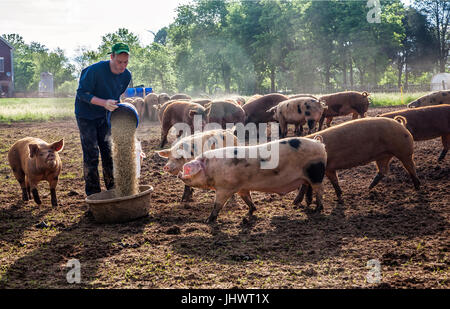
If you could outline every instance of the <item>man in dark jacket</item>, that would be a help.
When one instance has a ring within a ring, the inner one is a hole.
[[[75,103],[75,113],[80,135],[83,153],[84,170],[85,190],[87,196],[96,193],[101,192],[98,168],[100,152],[102,160],[103,176],[105,185],[108,190],[114,188],[113,165],[111,153],[110,134],[110,129],[106,120],[107,111],[111,112],[115,110],[120,99],[121,94],[125,92],[131,80],[131,73],[126,68],[128,64],[129,56],[129,47],[123,43],[118,43],[112,46],[110,60],[96,63],[82,70],[77,91]]]

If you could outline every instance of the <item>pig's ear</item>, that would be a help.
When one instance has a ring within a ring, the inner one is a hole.
[[[367,97],[370,95],[368,92],[364,91],[362,94],[362,96]]]
[[[156,151],[156,152],[160,157],[167,158],[169,157],[171,151],[169,150],[171,149],[165,149],[167,150]]]
[[[64,141],[62,138],[61,140],[50,145],[50,148],[56,151],[57,152],[61,151],[63,149],[64,145]]]
[[[319,100],[320,104],[321,105],[323,109],[328,109],[328,106],[325,101],[321,100]]]
[[[265,111],[268,113],[273,113],[271,114],[275,113],[275,112],[277,108],[277,106],[271,108]]]
[[[187,178],[195,175],[201,171],[202,169],[202,165],[198,160],[194,160],[183,165],[183,176]]]
[[[38,154],[39,150],[39,146],[36,144],[29,144],[29,150],[31,159],[32,158],[36,155]]]
[[[208,115],[209,116],[211,109],[211,105],[207,105],[209,106],[205,106],[205,115]]]
[[[198,112],[196,109],[191,109],[189,112],[189,117],[192,118],[199,113]]]

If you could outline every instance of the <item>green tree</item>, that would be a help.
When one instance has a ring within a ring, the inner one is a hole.
[[[450,31],[449,27],[450,17],[450,2],[447,0],[415,0],[414,5],[418,10],[426,15],[432,26],[436,42],[436,53],[437,55],[439,72],[446,72],[446,66],[449,54],[450,46]]]

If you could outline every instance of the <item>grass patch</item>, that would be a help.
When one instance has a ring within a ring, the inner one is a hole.
[[[74,98],[2,98],[0,101],[0,122],[5,123],[24,121],[28,122],[43,121],[67,119],[74,117]]]
[[[411,102],[424,95],[428,92],[418,92],[416,93],[404,93],[403,95],[400,93],[375,93],[371,94],[372,102],[371,106],[374,107],[396,106],[401,105],[406,105]]]

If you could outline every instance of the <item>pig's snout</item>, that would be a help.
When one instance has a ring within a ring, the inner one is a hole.
[[[169,166],[167,165],[166,164],[163,168],[164,173],[165,172],[169,172],[170,170]]]

